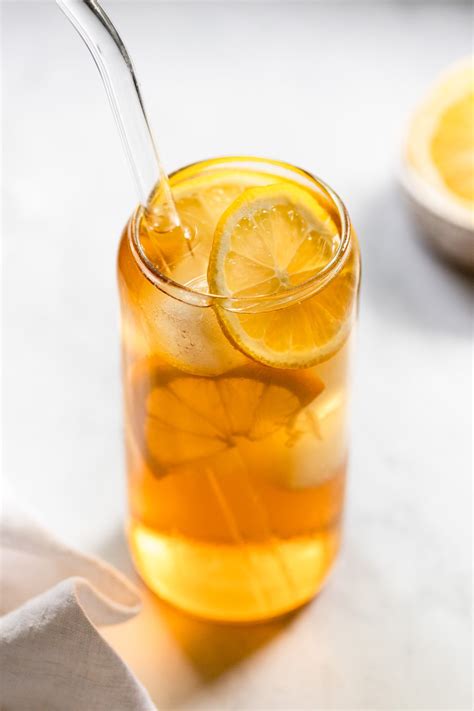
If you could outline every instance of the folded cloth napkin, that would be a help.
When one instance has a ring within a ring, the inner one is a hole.
[[[140,606],[138,591],[126,578],[108,564],[63,545],[21,510],[11,497],[3,497],[0,530],[1,580],[0,595],[0,708],[4,711],[157,711],[148,694],[126,665],[101,636],[95,626],[119,623],[138,613]]]

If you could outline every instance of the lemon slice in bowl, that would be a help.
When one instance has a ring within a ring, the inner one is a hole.
[[[253,297],[260,299],[277,295],[308,282],[332,261],[340,245],[340,233],[327,208],[309,192],[289,182],[281,182],[269,186],[246,189],[224,212],[216,228],[208,269],[208,281],[211,292],[235,299]],[[218,305],[217,313],[225,333],[238,348],[253,359],[271,366],[283,368],[303,368],[326,360],[338,350],[347,337],[357,281],[357,271],[352,253],[338,273],[323,289],[306,299],[292,302],[287,307],[258,312],[235,312]]]
[[[444,73],[433,87],[412,118],[406,142],[402,174],[402,183],[411,199],[416,217],[424,233],[444,252],[459,263],[474,268],[474,60],[468,59],[458,63]]]

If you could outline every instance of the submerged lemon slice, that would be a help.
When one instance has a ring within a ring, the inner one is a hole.
[[[130,407],[132,428],[138,445],[152,472],[158,477],[170,472],[210,462],[218,455],[240,447],[242,442],[253,443],[263,441],[282,428],[291,428],[297,415],[324,391],[324,384],[317,375],[302,372],[290,374],[253,365],[248,365],[212,379],[190,376],[162,366],[159,359],[149,359],[139,364],[133,375]]]
[[[269,186],[246,189],[225,211],[216,227],[208,270],[208,281],[211,292],[232,298],[247,297],[267,297],[303,284],[313,277],[330,262],[340,246],[340,235],[331,215],[321,203],[307,191],[291,183],[281,182]],[[337,351],[344,341],[350,328],[350,316],[357,279],[353,255],[326,287],[309,298],[286,307],[258,313],[239,313],[217,306],[219,319],[230,340],[247,355],[270,366],[285,368],[302,368],[324,361]]]

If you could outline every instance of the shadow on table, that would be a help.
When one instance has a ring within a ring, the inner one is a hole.
[[[399,185],[394,183],[388,185],[369,202],[356,216],[356,227],[360,238],[362,254],[362,307],[365,301],[370,302],[388,321],[397,320],[428,330],[449,332],[470,338],[471,329],[470,316],[473,291],[472,277],[445,262],[418,234]]]
[[[100,555],[123,572],[138,585],[142,592],[143,608],[137,627],[145,651],[143,657],[154,654],[156,659],[141,659],[149,668],[145,675],[151,679],[150,669],[155,666],[158,674],[167,678],[156,684],[158,691],[151,695],[163,707],[171,707],[182,702],[196,691],[196,684],[188,684],[183,678],[183,671],[170,652],[170,641],[167,637],[167,631],[184,654],[201,681],[197,686],[210,683],[269,643],[292,623],[299,613],[292,613],[282,618],[259,624],[230,625],[205,621],[183,613],[165,602],[148,590],[140,580],[134,569],[123,530],[118,529],[102,547]]]
[[[294,614],[275,620],[257,624],[231,625],[209,622],[188,616],[158,599],[159,611],[171,633],[183,650],[202,680],[209,682],[217,678],[227,670],[246,659],[282,632],[292,621]]]

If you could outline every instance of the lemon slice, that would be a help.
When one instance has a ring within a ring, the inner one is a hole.
[[[308,281],[332,260],[340,245],[340,234],[329,212],[312,194],[292,183],[281,182],[270,186],[247,189],[234,201],[222,216],[216,228],[208,269],[208,281],[211,292],[232,298],[247,297],[264,297],[277,294]],[[287,307],[259,313],[236,313],[219,306],[217,312],[224,330],[232,342],[246,354],[256,360],[271,366],[283,368],[302,368],[324,361],[336,352],[345,340],[348,333],[357,280],[357,271],[353,252],[336,276],[319,292],[301,302],[293,303]]]
[[[217,169],[210,173],[199,173],[195,175],[193,170],[198,168],[193,166],[184,171],[174,174],[170,179],[174,200],[181,219],[181,223],[187,235],[185,240],[182,228],[156,234],[149,230],[146,223],[142,224],[141,235],[141,243],[149,260],[166,275],[172,277],[174,281],[185,285],[206,272],[214,231],[221,215],[234,200],[249,186],[262,185],[272,182],[272,177],[268,174],[244,170]]]
[[[199,236],[201,240],[210,245],[215,228],[220,217],[224,211],[252,181],[258,179],[248,171],[242,171],[218,170],[211,174],[197,176],[176,184],[171,183],[177,209],[184,225],[189,228],[193,236]]]
[[[469,75],[469,87],[464,95],[460,97],[449,106],[440,118],[431,143],[431,151],[434,164],[448,189],[459,199],[466,202],[470,205],[474,205],[474,78],[471,71]]]
[[[465,268],[474,269],[474,60],[468,59],[457,63],[442,75],[421,104],[411,121],[407,138],[400,178],[407,193],[416,220],[424,236],[449,258]]]
[[[159,360],[151,358],[139,363],[132,377],[130,409],[135,440],[154,475],[159,477],[170,472],[200,465],[218,455],[240,447],[242,442],[259,442],[267,439],[279,429],[290,426],[296,416],[324,390],[324,383],[313,373],[284,373],[251,364],[227,374],[210,379],[190,376],[162,366]]]
[[[471,59],[459,63],[443,75],[419,108],[411,123],[407,144],[407,158],[409,163],[420,175],[440,192],[445,198],[469,209],[474,208],[474,64]]]

